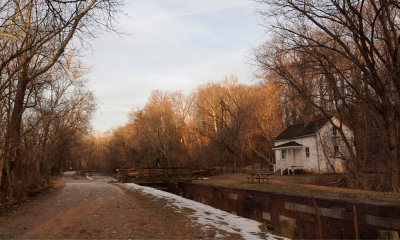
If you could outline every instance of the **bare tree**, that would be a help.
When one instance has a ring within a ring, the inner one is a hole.
[[[278,95],[268,92],[268,87],[256,86],[249,86],[238,83],[236,77],[232,76],[223,80],[222,84],[209,84],[198,89],[195,104],[196,111],[199,121],[195,127],[197,132],[211,141],[216,144],[217,154],[214,154],[215,162],[222,165],[229,166],[235,171],[239,170],[254,159],[253,153],[265,160],[271,156],[271,150],[262,146],[272,145],[272,140],[279,132],[282,127],[279,109],[279,102],[272,99]]]
[[[341,120],[345,119],[345,114],[349,115],[354,107],[361,104],[377,114],[382,120],[382,130],[386,133],[387,144],[382,146],[388,153],[390,164],[386,167],[390,170],[391,186],[392,191],[399,191],[399,155],[400,77],[399,20],[400,6],[396,1],[384,0],[380,1],[372,0],[343,1],[335,0],[311,1],[305,0],[262,0],[257,1],[270,7],[267,11],[261,10],[261,14],[274,23],[269,25],[273,38],[261,48],[257,55],[257,60],[264,71],[269,73],[274,72],[284,81],[296,89],[306,102],[319,112],[327,116],[334,114]],[[341,126],[337,126],[341,135],[345,139]],[[351,152],[351,159],[357,159],[356,153]],[[351,142],[345,141],[347,147],[351,150]]]
[[[100,26],[105,27],[111,27],[110,23],[117,8],[118,1],[99,0],[85,1],[62,1],[33,0],[29,1],[3,1],[0,5],[1,12],[0,17],[0,72],[1,76],[0,92],[8,95],[8,104],[4,148],[3,153],[0,159],[0,184],[3,193],[12,196],[15,185],[15,179],[12,168],[21,160],[21,144],[22,118],[25,111],[30,90],[45,79],[43,75],[52,69],[57,62],[61,61],[64,54],[73,39],[79,36],[88,36]]]

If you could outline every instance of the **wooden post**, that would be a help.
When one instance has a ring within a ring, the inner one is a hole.
[[[263,220],[263,231],[266,232],[266,222],[267,221]]]
[[[292,159],[292,166],[296,165],[294,163],[294,152],[292,147],[291,151]],[[293,169],[292,175],[294,175],[295,174],[294,170],[295,171],[293,167],[292,171]]]
[[[353,216],[354,228],[355,240],[358,240],[359,239],[358,224],[357,210],[355,205],[353,205]]]
[[[318,209],[314,196],[312,196],[312,200],[313,204],[316,214],[318,226],[319,235],[319,239],[323,239],[322,228],[321,220],[320,217]]]

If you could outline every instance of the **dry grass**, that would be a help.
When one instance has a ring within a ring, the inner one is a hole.
[[[395,204],[400,204],[400,193],[382,192],[378,192],[361,190],[338,187],[317,185],[316,182],[322,184],[331,183],[339,179],[334,175],[323,175],[321,176],[306,174],[291,176],[287,176],[273,175],[269,181],[265,183],[249,183],[247,179],[248,174],[224,174],[226,175],[214,176],[207,180],[196,180],[197,183],[208,184],[216,186],[222,186],[230,188],[236,188],[270,192],[294,195],[311,196],[327,198],[342,199],[364,202],[386,203]]]

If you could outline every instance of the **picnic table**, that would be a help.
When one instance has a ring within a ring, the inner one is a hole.
[[[264,182],[267,181],[267,183],[270,179],[270,176],[274,174],[273,172],[267,171],[261,171],[257,172],[253,172],[249,174],[251,176],[247,177],[248,181],[249,182],[253,183],[258,181],[258,183]]]

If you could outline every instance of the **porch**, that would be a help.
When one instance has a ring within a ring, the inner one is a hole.
[[[274,147],[273,150],[277,153],[275,154],[281,156],[276,158],[276,163],[274,166],[274,173],[279,170],[280,170],[282,176],[287,171],[288,175],[293,174],[294,176],[295,170],[304,169],[304,164],[305,156],[304,152],[305,148],[302,144],[292,141],[291,142],[285,143]]]

